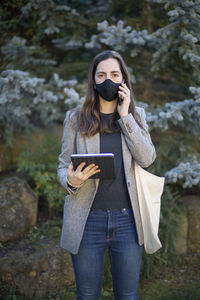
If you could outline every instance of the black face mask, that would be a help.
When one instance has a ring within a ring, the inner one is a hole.
[[[96,89],[100,96],[107,101],[112,101],[118,97],[118,92],[119,86],[122,84],[118,84],[109,79],[106,79],[105,81],[100,84],[96,84]]]

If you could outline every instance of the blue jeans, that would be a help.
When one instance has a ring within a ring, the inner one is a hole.
[[[134,218],[132,209],[123,209],[119,210],[112,210],[108,211],[98,210],[91,211],[88,218],[78,254],[72,256],[72,260],[75,274],[77,289],[77,300],[100,300],[101,294],[105,251],[108,246],[110,259],[112,275],[114,295],[116,300],[138,300],[138,283],[143,251],[143,246],[139,246]]]

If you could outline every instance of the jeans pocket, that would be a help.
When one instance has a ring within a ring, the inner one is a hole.
[[[132,216],[133,214],[132,209],[130,208],[123,208],[122,210],[121,208],[121,213],[125,216]]]

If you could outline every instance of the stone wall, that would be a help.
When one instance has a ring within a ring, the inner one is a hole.
[[[177,238],[176,241],[176,248],[177,252],[181,254],[185,254],[189,251],[197,253],[200,253],[200,241],[199,237],[200,225],[200,197],[198,196],[192,195],[184,196],[181,200],[182,203],[184,207],[185,215],[180,215],[178,218],[179,225]]]
[[[66,290],[67,285],[74,283],[74,275],[71,261],[71,257],[68,252],[59,247],[59,242],[54,239],[49,240],[45,238],[38,243],[31,243],[26,240],[22,240],[15,243],[12,243],[7,247],[0,249],[0,277],[3,278],[5,283],[14,285],[18,293],[32,299],[45,299],[49,295],[53,296],[58,293]]]
[[[0,212],[1,216],[0,221],[0,242],[6,242],[14,240],[24,235],[24,234],[30,227],[35,225],[37,220],[38,204],[38,199],[36,195],[30,187],[26,182],[26,181],[16,177],[9,177],[0,182]]]
[[[54,295],[66,289],[67,284],[74,284],[74,275],[71,260],[71,255],[59,247],[59,238],[48,238],[40,234],[37,240],[33,242],[30,241],[27,231],[37,223],[38,205],[38,199],[35,193],[26,182],[26,181],[16,177],[10,177],[0,181],[0,247],[0,278],[7,284],[15,287],[18,293],[32,299],[32,298],[41,299],[50,295]]]

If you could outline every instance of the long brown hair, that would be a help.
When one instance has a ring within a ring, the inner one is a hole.
[[[116,59],[119,63],[123,78],[125,80],[126,84],[130,91],[131,101],[129,107],[129,113],[131,113],[139,126],[143,128],[138,115],[135,108],[135,102],[131,86],[130,77],[125,63],[123,59],[119,53],[115,51],[110,50],[106,50],[95,56],[91,64],[88,75],[88,86],[86,98],[80,110],[75,112],[76,120],[76,125],[81,134],[90,137],[94,135],[99,132],[101,133],[106,132],[110,132],[110,129],[106,125],[101,122],[100,111],[100,103],[98,94],[95,88],[95,74],[98,64],[102,61],[111,58]],[[117,118],[115,115],[115,119]]]

